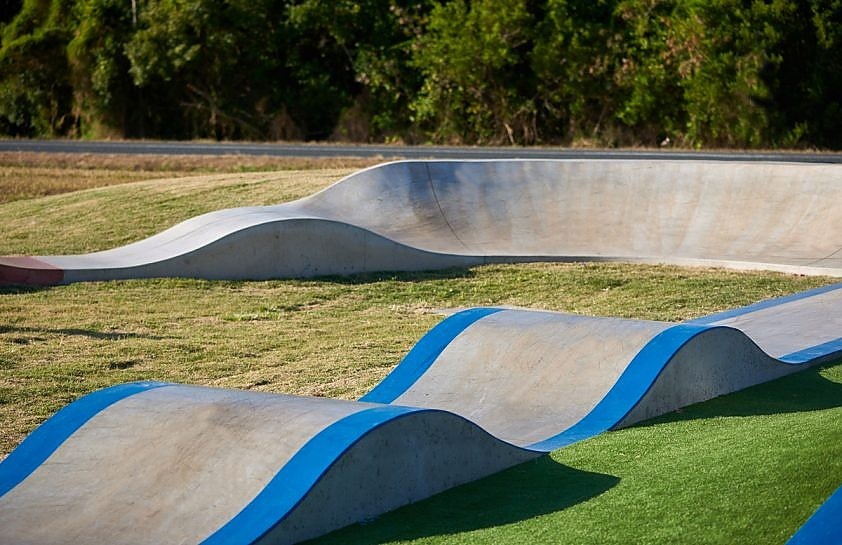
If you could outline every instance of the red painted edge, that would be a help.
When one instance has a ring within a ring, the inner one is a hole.
[[[37,258],[25,256],[12,256],[8,257],[0,257],[0,285],[46,286],[60,284],[65,276],[63,270]]]

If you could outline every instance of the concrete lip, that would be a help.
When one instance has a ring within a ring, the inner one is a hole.
[[[45,286],[54,285],[62,283],[64,275],[61,269],[51,264],[33,257],[21,256],[0,257],[0,285],[14,285]]]

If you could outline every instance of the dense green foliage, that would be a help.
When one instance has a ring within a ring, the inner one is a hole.
[[[842,0],[333,0],[21,0],[4,2],[0,15],[0,133],[18,136],[149,137],[239,139],[340,139],[344,140],[472,143],[723,146],[728,147],[842,147]]]

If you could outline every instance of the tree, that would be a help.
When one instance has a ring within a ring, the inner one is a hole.
[[[842,125],[842,0],[810,0],[798,2],[786,2],[788,9],[779,11],[775,26],[779,38],[770,48],[770,55],[778,61],[768,64],[761,73],[764,84],[770,89],[769,98],[763,103],[769,113],[775,130],[772,144],[786,146],[812,146],[842,149],[842,136],[839,129]]]
[[[524,144],[543,142],[606,145],[758,146],[842,147],[842,0],[408,0],[0,0],[0,133],[24,136],[158,137],[163,138],[388,140]]]
[[[277,48],[283,10],[281,3],[275,0],[147,0],[137,12],[138,27],[126,44],[125,51],[130,63],[129,71],[136,86],[144,90],[147,100],[155,100],[155,111],[167,114],[152,121],[159,134],[172,137],[259,138],[264,136],[272,117],[271,113],[278,105],[276,90],[283,82],[277,70],[278,58],[283,54]]]
[[[71,112],[72,92],[65,50],[72,29],[71,4],[70,0],[24,0],[20,11],[2,30],[0,52],[0,129],[3,133],[17,136],[56,135],[71,131],[75,125]]]
[[[620,39],[614,14],[616,0],[550,0],[547,4],[545,16],[538,26],[538,35],[531,56],[532,66],[537,78],[537,91],[543,129],[548,138],[566,141],[583,140],[593,142],[609,140],[618,109],[619,91],[615,81],[616,72],[625,68],[617,52]]]
[[[532,47],[534,20],[525,0],[454,0],[445,4],[437,4],[432,10],[426,32],[418,38],[412,61],[424,79],[419,95],[411,104],[418,122],[429,130],[434,139],[455,142],[499,143],[503,142],[528,144],[536,140],[535,82],[529,64],[529,53]]]
[[[72,40],[67,44],[67,55],[71,71],[74,99],[74,115],[79,119],[83,134],[93,137],[118,137],[134,135],[142,136],[142,113],[137,111],[140,95],[129,74],[130,64],[125,51],[125,43],[131,36],[136,24],[136,11],[132,9],[132,4],[121,0],[79,0],[73,8],[77,23]]]
[[[766,107],[770,94],[761,74],[765,67],[781,61],[771,53],[780,37],[779,18],[790,10],[789,2],[743,2],[739,0],[715,0],[682,3],[674,10],[668,36],[668,43],[673,46],[668,51],[677,70],[686,116],[686,125],[682,139],[691,146],[755,147],[771,140],[769,112]]]
[[[421,33],[429,3],[403,0],[339,0],[332,2],[305,0],[290,7],[286,34],[285,49],[288,53],[286,67],[291,77],[287,102],[307,136],[363,140],[393,136],[410,130],[409,105],[420,85],[418,72],[409,64],[412,43]]]

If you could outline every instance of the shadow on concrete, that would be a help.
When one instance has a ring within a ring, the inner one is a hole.
[[[820,373],[822,369],[842,364],[842,360],[831,364],[814,367],[785,377],[687,407],[671,413],[639,423],[636,427],[657,425],[661,423],[721,417],[766,415],[814,411],[834,408],[842,406],[842,384],[825,378]]]
[[[558,463],[547,455],[514,467],[481,480],[452,489],[427,500],[390,512],[367,524],[356,524],[307,543],[318,544],[352,543],[372,545],[397,540],[406,540],[457,533],[512,523],[559,511],[598,496],[618,484],[620,479],[614,476],[583,471]]]
[[[64,328],[58,329],[26,327],[6,326],[0,326],[0,334],[9,334],[36,335],[35,337],[20,337],[16,339],[13,338],[10,342],[21,344],[27,344],[33,341],[42,341],[46,339],[37,335],[51,335],[82,336],[100,340],[142,339],[159,340],[165,339],[163,337],[144,334],[121,332],[117,331],[113,332],[103,332],[99,331],[75,328]]]

